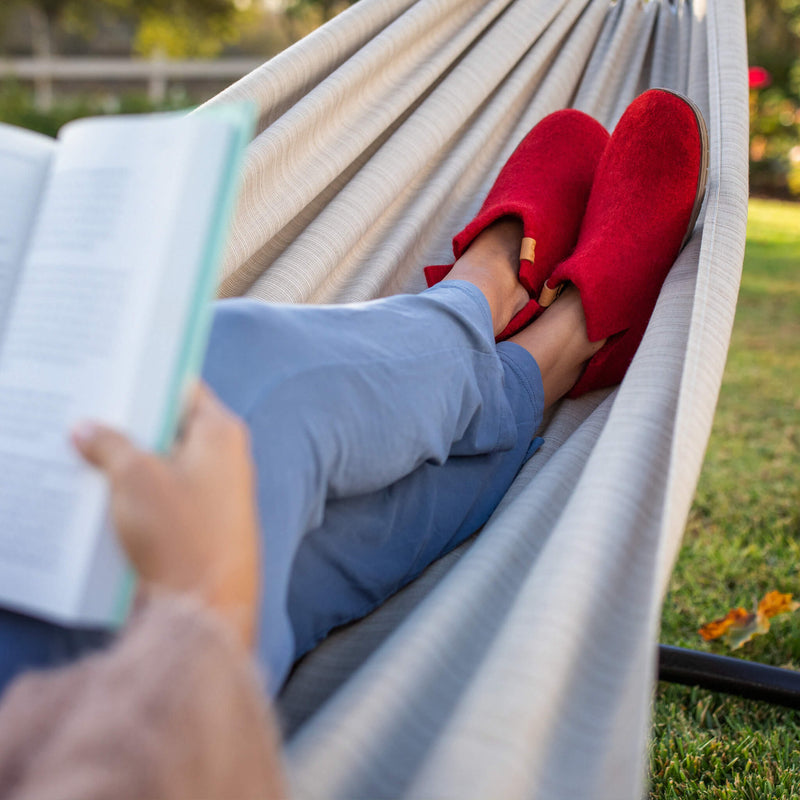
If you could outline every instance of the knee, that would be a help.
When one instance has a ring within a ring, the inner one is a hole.
[[[213,304],[213,314],[204,371],[213,371],[219,367],[229,367],[233,364],[243,364],[249,361],[254,365],[272,357],[276,349],[281,328],[280,313],[278,307],[257,301],[240,298],[220,301]]]
[[[267,307],[255,301],[239,299],[220,301],[214,304],[211,328],[202,373],[204,379],[221,399],[233,410],[242,415],[249,395],[258,388],[258,383],[265,364],[269,363],[269,355],[265,351],[264,343],[270,339],[269,332],[270,324],[269,315],[264,313]]]
[[[258,312],[263,305],[256,301],[240,298],[218,301],[213,304],[212,321],[209,343],[209,351],[213,348],[239,347],[258,337],[259,330],[265,323],[260,320],[263,315]]]

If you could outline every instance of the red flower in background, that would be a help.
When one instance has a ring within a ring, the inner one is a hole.
[[[749,88],[753,90],[757,90],[765,88],[771,84],[771,75],[765,68],[758,66],[750,66],[748,72]]]

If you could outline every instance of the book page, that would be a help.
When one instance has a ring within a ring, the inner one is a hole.
[[[152,386],[133,386],[163,275],[169,272],[176,210],[190,208],[195,199],[181,193],[188,168],[202,171],[203,155],[191,146],[197,139],[186,118],[171,116],[80,121],[65,129],[30,246],[0,355],[0,593],[5,597],[23,597],[31,607],[48,609],[54,617],[71,618],[81,591],[81,582],[97,531],[102,525],[106,501],[103,481],[73,453],[66,432],[78,420],[92,417],[127,430],[141,442],[142,432],[129,430],[129,396],[157,390]]]
[[[56,141],[42,135],[0,123],[0,342],[3,335],[28,239],[31,231],[51,160],[56,149]]]

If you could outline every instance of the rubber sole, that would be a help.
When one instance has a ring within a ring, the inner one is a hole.
[[[653,87],[677,97],[686,103],[694,114],[698,127],[701,143],[701,160],[695,201],[685,235],[680,246],[680,251],[685,247],[692,235],[703,203],[707,187],[710,156],[710,151],[708,129],[701,110],[694,101],[683,94],[671,89],[660,87]]]

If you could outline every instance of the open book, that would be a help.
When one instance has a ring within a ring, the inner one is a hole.
[[[0,124],[0,605],[64,623],[98,625],[120,622],[126,613],[133,583],[107,520],[108,497],[102,477],[83,463],[68,441],[69,428],[81,419],[97,419],[122,429],[142,446],[164,449],[174,436],[185,380],[198,370],[205,347],[211,298],[234,197],[241,153],[252,132],[252,110],[233,105],[220,111],[86,119],[65,125],[56,140]]]

